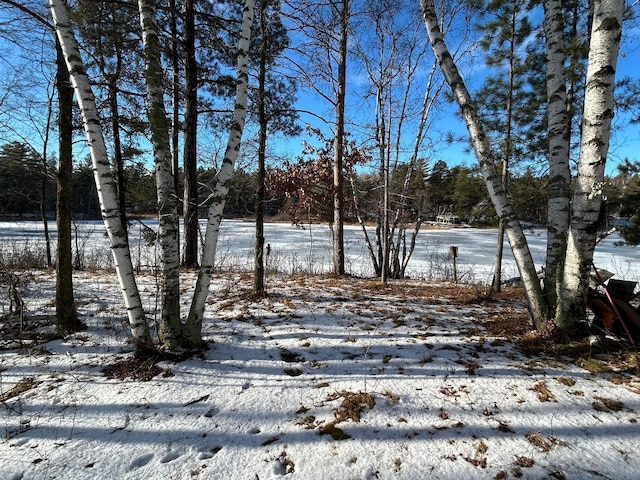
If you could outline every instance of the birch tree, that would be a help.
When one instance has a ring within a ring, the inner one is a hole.
[[[421,6],[428,37],[441,70],[464,119],[489,195],[500,220],[505,225],[505,232],[510,243],[519,272],[522,279],[528,304],[532,324],[536,329],[547,317],[547,307],[543,299],[540,285],[525,235],[508,199],[494,160],[488,139],[479,118],[475,104],[453,60],[440,29],[433,0],[421,0]]]
[[[172,157],[169,135],[169,125],[164,105],[163,69],[161,60],[157,26],[155,0],[138,0],[145,61],[145,77],[147,88],[147,105],[156,174],[158,213],[158,240],[160,245],[162,270],[161,281],[161,321],[159,333],[160,340],[169,351],[182,345],[182,325],[180,319],[180,289],[179,268],[180,262],[178,217],[177,208],[178,202],[177,193],[174,188]]]
[[[58,40],[65,59],[82,117],[83,126],[89,146],[95,180],[101,207],[101,214],[110,243],[118,280],[123,296],[136,352],[141,354],[153,347],[147,321],[135,279],[126,230],[121,219],[116,188],[97,109],[90,81],[87,75],[70,19],[65,0],[49,0],[49,6],[54,23]]]
[[[624,10],[624,0],[603,0],[594,3],[594,10],[591,31],[584,104],[581,126],[581,136],[577,175],[573,194],[565,260],[555,324],[571,333],[576,332],[577,322],[586,318],[586,299],[603,197],[604,175],[614,111],[614,93],[617,59],[622,30],[622,18]]]
[[[204,311],[215,260],[215,255],[226,197],[228,192],[239,150],[246,117],[248,90],[248,60],[252,25],[254,16],[255,0],[245,0],[241,30],[238,38],[237,61],[236,98],[230,132],[224,158],[216,179],[214,188],[209,198],[210,203],[202,255],[195,289],[185,329],[185,345],[196,349],[202,344],[201,331]]]
[[[571,174],[570,167],[570,119],[568,113],[567,79],[565,69],[564,23],[561,0],[544,0],[544,25],[547,68],[546,72],[548,149],[549,167],[547,245],[544,284],[545,297],[549,305],[554,309],[557,298],[557,280],[562,269],[566,249],[567,233],[569,227],[570,193]]]

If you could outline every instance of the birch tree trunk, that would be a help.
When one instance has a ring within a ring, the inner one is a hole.
[[[526,238],[509,202],[493,159],[489,143],[482,126],[473,101],[445,43],[438,22],[433,0],[421,0],[421,7],[428,37],[442,72],[459,106],[467,127],[481,171],[491,199],[497,213],[504,226],[524,287],[533,327],[537,328],[547,317],[547,309]]]
[[[594,3],[594,11],[591,34],[581,133],[580,151],[577,176],[572,201],[571,222],[568,234],[566,255],[556,319],[556,325],[570,333],[575,333],[578,322],[586,318],[586,300],[602,202],[605,165],[608,151],[613,113],[613,99],[617,59],[621,35],[624,0],[603,0]]]
[[[65,0],[49,0],[49,6],[55,25],[56,31],[67,65],[82,117],[83,125],[89,146],[102,216],[110,243],[117,275],[123,295],[136,352],[142,354],[153,346],[147,322],[136,283],[131,259],[127,234],[120,217],[116,188],[110,163],[90,82],[85,69],[69,17]]]
[[[183,328],[180,318],[179,264],[180,266],[179,231],[177,209],[178,202],[172,172],[172,154],[170,146],[169,125],[164,104],[163,70],[161,61],[156,14],[155,0],[138,0],[140,20],[145,57],[145,77],[147,89],[147,105],[156,174],[158,209],[158,240],[160,245],[162,274],[161,283],[161,322],[159,332],[160,340],[168,350],[172,350],[182,346],[182,332]]]
[[[569,224],[571,174],[569,161],[570,149],[570,121],[568,113],[566,75],[565,68],[564,25],[561,0],[544,0],[544,25],[546,48],[547,71],[546,75],[549,152],[549,178],[548,201],[547,242],[544,288],[545,299],[550,307],[555,309],[560,276],[563,268]]]
[[[198,276],[187,322],[186,339],[192,348],[198,348],[202,345],[201,332],[204,310],[214,265],[220,225],[228,191],[240,145],[246,117],[248,86],[248,59],[252,25],[254,16],[255,0],[246,0],[244,7],[242,26],[238,41],[238,47],[236,93],[236,99],[231,128],[224,158],[210,199],[211,203],[209,211],[201,261]]]

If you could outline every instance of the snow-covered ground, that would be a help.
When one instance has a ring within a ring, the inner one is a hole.
[[[462,287],[411,280],[385,287],[365,279],[336,279],[326,276],[270,276],[268,282],[269,297],[261,301],[251,298],[251,276],[224,272],[215,276],[203,332],[211,348],[185,361],[161,361],[152,379],[112,378],[125,370],[112,366],[131,357],[123,305],[112,274],[77,272],[75,282],[79,311],[89,330],[40,345],[12,344],[5,336],[0,358],[0,478],[5,479],[183,479],[260,480],[284,478],[317,480],[352,479],[637,479],[640,471],[640,385],[637,356],[631,355],[611,372],[595,351],[584,350],[581,355],[525,355],[514,339],[485,330],[486,322],[525,315],[522,301],[479,302],[480,287]],[[50,273],[39,272],[23,294],[30,316],[26,329],[53,312],[54,279]],[[154,277],[140,277],[140,288],[149,312],[155,311],[157,290]],[[185,278],[185,310],[193,277]]]

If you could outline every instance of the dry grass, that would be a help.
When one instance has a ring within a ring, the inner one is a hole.
[[[344,399],[338,408],[333,411],[336,419],[335,424],[349,420],[359,423],[361,419],[361,414],[365,408],[372,409],[376,403],[374,398],[370,393],[364,392],[347,392],[345,391],[328,396],[328,400],[332,401],[342,397]]]
[[[549,443],[545,440],[542,437],[538,432],[530,432],[526,434],[527,441],[533,445],[541,449],[541,451],[546,452],[550,451],[551,447]]]
[[[130,379],[138,381],[149,381],[156,376],[161,375],[167,377],[172,375],[169,370],[165,370],[157,366],[158,359],[152,358],[140,358],[133,356],[125,359],[117,361],[104,367],[103,372],[105,377],[120,380]]]
[[[593,405],[596,410],[608,412],[608,411],[612,411],[617,412],[626,408],[623,402],[613,399],[606,398],[599,396],[593,396],[596,401]],[[600,406],[600,405],[604,407],[604,409],[597,408],[596,405]]]
[[[555,395],[547,388],[545,381],[539,381],[530,389],[537,393],[538,399],[542,402],[557,402]]]
[[[4,402],[10,399],[18,396],[38,386],[41,382],[35,380],[32,376],[23,378],[10,390],[1,394],[0,395],[0,402]]]

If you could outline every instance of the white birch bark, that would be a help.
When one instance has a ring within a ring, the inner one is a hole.
[[[173,350],[181,346],[182,328],[180,313],[179,267],[180,263],[179,238],[179,229],[177,209],[178,201],[177,194],[174,189],[174,181],[172,171],[172,156],[169,137],[169,125],[165,109],[164,99],[163,71],[160,55],[155,0],[138,0],[140,20],[145,57],[145,77],[147,89],[147,106],[156,175],[158,210],[158,238],[161,254],[161,321],[159,331],[160,340],[168,350]]]
[[[565,66],[564,25],[561,0],[544,0],[544,23],[547,69],[546,78],[548,110],[547,115],[548,119],[549,159],[549,186],[546,263],[545,267],[544,290],[547,303],[551,308],[556,305],[558,288],[566,249],[567,232],[569,227],[570,195],[571,174],[569,161],[570,149],[570,123],[567,108],[567,99]]]
[[[80,53],[79,47],[72,28],[65,0],[49,0],[49,7],[55,24],[56,34],[60,43],[70,75],[76,97],[82,117],[83,125],[90,150],[95,181],[103,220],[110,243],[118,280],[123,295],[136,352],[141,353],[152,347],[152,341],[135,279],[133,265],[131,259],[127,234],[120,217],[117,194],[114,181],[93,92]]]
[[[482,126],[473,101],[445,43],[438,21],[433,0],[421,0],[421,7],[428,37],[441,70],[460,108],[462,116],[465,121],[484,180],[494,207],[504,226],[524,287],[533,326],[537,328],[546,318],[547,310],[538,278],[525,235],[519,222],[515,215],[508,199],[491,153],[490,146]]]
[[[604,0],[595,2],[588,62],[577,177],[572,200],[571,222],[568,237],[564,270],[560,292],[560,304],[557,309],[556,324],[569,332],[575,332],[577,322],[586,318],[586,298],[590,273],[596,241],[603,192],[605,165],[608,151],[613,113],[613,99],[618,52],[622,28],[622,17],[624,9],[624,0]]]
[[[240,145],[246,117],[248,85],[248,58],[252,24],[254,16],[255,0],[246,0],[244,7],[242,25],[238,42],[237,74],[236,89],[236,100],[232,123],[224,158],[210,199],[210,204],[201,262],[199,272],[187,322],[187,335],[194,346],[199,346],[201,342],[201,329],[205,306],[214,265],[220,225],[228,191]]]

